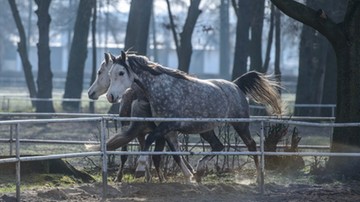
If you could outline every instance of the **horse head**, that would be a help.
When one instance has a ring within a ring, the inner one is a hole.
[[[122,51],[120,56],[117,57],[113,59],[113,64],[109,70],[110,84],[106,95],[107,99],[110,103],[114,103],[118,102],[126,90],[131,87],[135,79],[135,75],[132,71],[128,62],[126,52]]]
[[[104,59],[101,64],[97,72],[96,78],[95,80],[88,90],[88,97],[91,99],[96,100],[102,95],[106,93],[110,85],[110,78],[108,73],[112,65],[115,58],[111,53],[105,53],[104,55]]]

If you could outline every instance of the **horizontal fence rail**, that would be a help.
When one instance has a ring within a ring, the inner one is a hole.
[[[260,177],[260,185],[259,185],[261,193],[264,193],[264,163],[266,155],[275,156],[273,155],[300,156],[345,156],[360,157],[360,153],[341,153],[319,152],[264,152],[264,123],[279,123],[293,125],[324,127],[360,127],[360,123],[318,123],[298,121],[260,117],[246,118],[167,118],[121,117],[114,115],[108,115],[106,116],[85,117],[77,118],[36,119],[16,120],[8,120],[0,121],[0,125],[15,125],[15,140],[16,157],[0,159],[0,163],[16,163],[16,192],[17,200],[20,201],[20,162],[66,158],[82,157],[89,156],[100,156],[102,159],[102,168],[103,198],[106,198],[107,190],[107,161],[108,155],[113,154],[140,155],[212,155],[256,155],[260,156],[260,166],[261,170]],[[106,151],[105,130],[106,125],[105,122],[110,120],[127,121],[142,121],[169,122],[173,121],[190,122],[217,122],[221,123],[230,122],[256,122],[261,124],[260,143],[260,151],[252,152],[245,151],[237,152],[132,152],[110,151]],[[101,139],[100,143],[101,147],[101,151],[95,152],[67,153],[69,154],[57,154],[38,156],[20,156],[20,145],[21,139],[19,136],[19,129],[21,125],[40,123],[66,123],[87,122],[89,121],[94,121],[99,123],[101,128]],[[14,141],[12,137],[10,140]]]
[[[55,144],[77,144],[81,145],[88,144],[100,144],[100,142],[96,141],[83,141],[63,140],[52,140],[32,139],[20,139],[18,140],[22,143],[34,143]],[[330,149],[330,146],[326,145],[298,145],[299,150],[300,149]],[[187,143],[188,146],[193,147],[211,147],[209,143],[198,143]],[[12,139],[0,138],[0,143],[13,143],[17,140],[16,139]],[[246,148],[248,147],[244,144],[227,144],[227,146],[232,147]],[[127,143],[127,145],[132,146],[139,146],[138,142],[132,142],[134,141]],[[276,148],[282,149],[287,147],[287,145],[281,144],[276,146],[278,147]],[[182,142],[181,144],[180,142],[180,146],[183,146]],[[256,146],[259,147],[259,145]]]
[[[114,114],[105,114],[83,113],[46,113],[24,112],[0,112],[0,116],[7,117],[41,117],[41,116],[45,117],[49,116],[56,117],[95,117],[120,118],[120,119],[131,118],[129,117],[119,117],[118,115]],[[324,117],[302,116],[280,116],[282,117],[276,116],[250,116],[250,118],[255,119],[264,119],[269,120],[269,119],[290,120],[302,120],[311,121],[315,120],[320,121],[334,121],[336,117]],[[139,117],[130,117],[132,118],[137,118]],[[137,121],[135,120],[130,120],[133,121]]]

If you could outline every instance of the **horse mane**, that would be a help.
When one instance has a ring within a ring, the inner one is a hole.
[[[146,71],[154,75],[166,74],[175,78],[189,80],[194,77],[189,75],[186,73],[182,71],[175,69],[167,68],[155,62],[151,61],[145,56],[138,55],[132,54],[128,54],[127,57],[129,63],[131,68],[135,71],[137,70],[131,67],[135,66],[138,67],[142,70]]]

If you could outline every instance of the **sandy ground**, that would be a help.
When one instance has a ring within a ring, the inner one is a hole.
[[[266,185],[265,195],[261,195],[258,188],[255,184],[245,185],[234,183],[227,183],[205,184],[201,185],[197,184],[185,184],[174,182],[170,183],[121,183],[109,185],[108,189],[108,193],[106,201],[149,201],[153,202],[170,201],[174,202],[189,201],[205,202],[206,201],[217,201],[222,202],[229,201],[272,201],[276,202],[285,201],[297,202],[304,201],[360,201],[360,182],[353,182],[341,183],[337,182],[312,185],[298,183],[294,184],[280,185],[272,183]],[[21,192],[21,201],[35,202],[36,201],[102,201],[102,186],[99,182],[94,184],[89,184],[68,188],[56,188],[36,190],[29,190]],[[14,193],[1,194],[1,201],[11,201],[15,200]]]

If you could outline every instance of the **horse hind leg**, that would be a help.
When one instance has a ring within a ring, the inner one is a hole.
[[[152,158],[156,172],[159,178],[160,183],[161,182],[165,181],[165,178],[162,171],[161,170],[161,155],[153,155]],[[163,151],[165,147],[165,138],[161,137],[155,141],[155,146],[154,151]]]
[[[234,128],[243,141],[244,143],[247,147],[249,151],[256,151],[256,143],[254,139],[251,136],[249,128],[249,123],[245,123],[237,122],[235,123],[231,123],[231,124]],[[257,172],[257,180],[259,180],[260,173],[258,156],[256,155],[253,156]]]
[[[173,157],[175,161],[178,165],[182,171],[186,183],[191,183],[191,179],[193,178],[194,170],[187,160],[178,155],[173,155]],[[165,136],[166,140],[166,141],[171,151],[175,152],[176,151],[180,151],[180,148],[179,143],[177,137],[178,136],[176,132],[171,132]]]
[[[200,133],[200,135],[203,139],[209,143],[211,147],[211,151],[221,151],[224,149],[224,145],[222,143],[215,134],[215,133],[212,129],[211,131]],[[199,183],[201,183],[202,177],[204,176],[206,168],[207,162],[210,160],[215,156],[213,155],[207,155],[203,157],[198,161],[198,163],[195,175],[194,174],[195,180]]]

